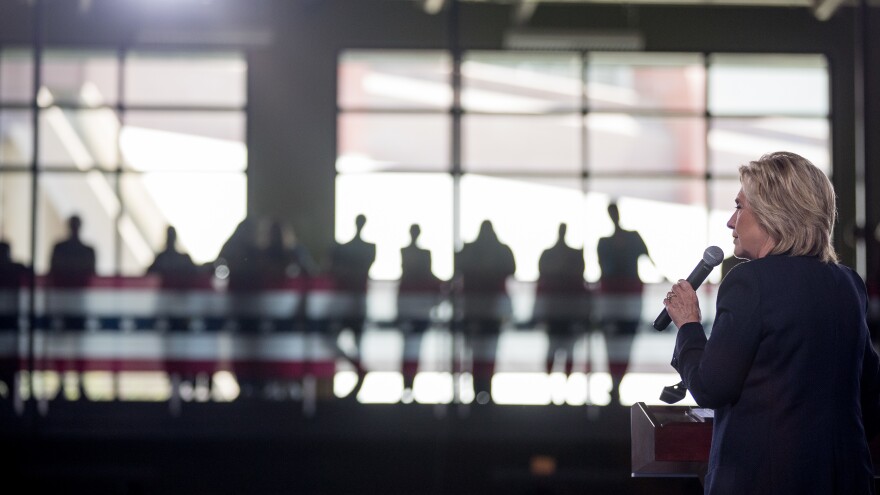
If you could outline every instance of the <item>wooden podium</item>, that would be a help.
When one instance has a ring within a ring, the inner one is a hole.
[[[712,435],[712,420],[700,413],[706,409],[684,406],[648,406],[644,403],[640,402],[633,405],[631,411],[632,477],[699,477],[701,481],[706,472]],[[874,463],[875,477],[880,477],[880,435],[869,444]]]
[[[712,435],[712,418],[703,418],[702,409],[684,406],[648,406],[641,401],[632,406],[631,415],[632,477],[703,477],[707,465]]]

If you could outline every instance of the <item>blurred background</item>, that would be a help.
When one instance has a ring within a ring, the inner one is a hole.
[[[669,364],[676,332],[650,328],[671,281],[687,276],[710,244],[733,253],[728,221],[739,186],[738,167],[770,151],[799,152],[830,176],[839,197],[835,244],[843,261],[864,277],[872,297],[872,331],[880,313],[880,139],[880,2],[863,0],[648,0],[0,0],[0,440],[11,454],[2,466],[3,479],[32,493],[702,493],[697,478],[633,477],[630,462],[630,405],[658,404],[661,388],[680,381]],[[715,292],[727,262],[699,290],[706,327],[711,330]]]

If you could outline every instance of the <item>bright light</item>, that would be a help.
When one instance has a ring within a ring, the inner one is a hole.
[[[364,403],[396,403],[400,401],[403,393],[403,382],[401,374],[396,372],[371,372],[366,374],[362,387],[358,395],[358,401]]]
[[[426,404],[444,404],[451,403],[453,399],[453,381],[451,373],[429,372],[420,372],[415,376],[413,384],[413,397],[416,402]]]
[[[167,131],[129,126],[123,126],[120,135],[120,148],[126,162],[136,171],[163,171],[175,170],[219,172],[226,171],[244,171],[247,160],[247,149],[244,143],[236,141],[219,139]]]
[[[213,385],[212,390],[213,400],[220,402],[228,402],[233,401],[240,395],[240,387],[234,375],[227,371],[218,371],[213,376]]]
[[[334,395],[337,397],[345,397],[352,393],[357,382],[357,374],[353,371],[339,371],[334,374],[333,387]],[[336,368],[340,368],[338,364]]]
[[[621,382],[620,399],[621,404],[627,406],[633,405],[637,402],[643,402],[649,405],[667,405],[659,397],[664,387],[676,384],[681,381],[681,377],[676,373],[627,373]],[[686,397],[675,405],[691,406],[695,406],[696,404],[689,392]]]
[[[448,105],[452,100],[452,91],[447,83],[439,83],[419,80],[415,78],[377,73],[372,73],[364,77],[363,84],[363,89],[371,94],[384,96],[416,102],[421,105],[441,106]]]
[[[171,388],[168,376],[164,371],[157,371],[153,372],[119,372],[116,377],[119,387],[119,394],[118,399],[129,401],[143,401],[156,402],[169,400],[171,396]]]
[[[545,373],[496,373],[492,379],[492,399],[496,404],[546,405],[551,403],[551,396],[549,384],[549,376]]]
[[[180,173],[169,174],[153,173],[140,176],[143,186],[155,203],[154,208],[158,209],[161,216],[177,229],[179,242],[197,264],[214,260],[223,244],[246,214],[246,177],[240,173],[218,174]]]

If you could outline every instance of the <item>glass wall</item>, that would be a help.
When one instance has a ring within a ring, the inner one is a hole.
[[[240,52],[180,52],[44,49],[39,70],[40,86],[35,95],[32,50],[4,46],[0,50],[0,216],[0,236],[11,243],[14,260],[33,265],[38,274],[47,273],[51,247],[67,235],[66,219],[75,214],[82,218],[82,241],[95,246],[99,275],[141,275],[165,243],[165,226],[177,227],[180,247],[201,264],[214,260],[223,242],[245,215],[247,150],[245,144],[246,64]],[[37,244],[32,261],[30,242],[30,180],[37,180]]]
[[[0,397],[47,399],[57,396],[92,399],[162,400],[169,398],[169,356],[185,353],[190,346],[202,352],[212,341],[191,345],[164,338],[161,313],[170,303],[157,304],[158,285],[143,275],[166,244],[166,227],[177,229],[176,249],[186,253],[209,273],[220,249],[246,213],[246,60],[241,52],[211,51],[196,52],[50,48],[41,51],[37,68],[33,49],[0,45],[0,240],[9,245],[11,262],[33,267],[37,277],[34,288],[6,278],[6,264],[0,286],[0,360],[17,368],[29,354],[35,357],[35,369],[21,370],[14,385],[4,374],[0,388]],[[71,236],[70,217],[80,217],[79,239],[94,250],[96,277],[75,288],[61,288],[59,281],[47,278],[54,247]],[[24,330],[33,331],[37,345],[30,347]],[[155,325],[144,326],[144,317]],[[32,311],[35,319],[23,318]]]
[[[657,396],[661,387],[679,380],[669,363],[675,332],[659,333],[650,328],[669,280],[686,277],[709,244],[732,254],[732,238],[726,226],[739,187],[737,167],[768,152],[786,150],[802,154],[827,173],[831,174],[829,67],[823,55],[665,53],[464,51],[457,68],[451,54],[441,51],[348,50],[339,57],[336,241],[345,243],[355,235],[355,216],[362,214],[369,218],[361,236],[376,245],[376,260],[369,272],[377,287],[401,277],[401,250],[408,242],[407,225],[419,222],[422,233],[417,245],[432,252],[432,272],[442,280],[453,281],[453,255],[478,237],[482,221],[491,220],[499,240],[511,248],[517,270],[506,286],[513,305],[510,327],[503,327],[497,343],[487,344],[497,352],[492,397],[500,403],[609,403],[616,366],[627,369],[619,396],[624,404]],[[534,319],[540,296],[539,259],[558,239],[560,224],[566,224],[565,244],[583,250],[585,283],[602,297],[597,246],[615,230],[607,208],[612,201],[618,205],[620,228],[639,232],[651,256],[639,259],[638,275],[645,284],[640,325],[633,342],[615,343],[597,319],[568,352],[577,372],[561,379],[543,368],[554,341]],[[713,287],[721,280],[720,270],[715,270],[700,293],[709,325],[714,311]],[[475,344],[461,359],[479,362],[480,344]]]
[[[429,208],[435,213],[428,228],[455,229],[456,248],[473,238],[481,220],[491,218],[517,257],[517,279],[536,280],[539,253],[555,241],[556,223],[570,223],[570,244],[585,248],[588,280],[597,281],[596,241],[612,229],[603,207],[613,200],[620,204],[622,226],[642,232],[657,265],[657,273],[644,275],[651,280],[676,279],[688,273],[707,245],[716,244],[728,253],[733,247],[722,218],[732,209],[738,166],[773,150],[787,150],[802,154],[830,175],[830,111],[827,61],[820,55],[764,55],[740,54],[567,52],[464,52],[460,68],[460,87],[453,86],[451,54],[441,51],[345,51],[339,61],[338,188],[337,239],[348,240],[356,214],[365,213],[371,220],[367,234],[380,250],[370,275],[377,279],[394,279],[400,274],[390,244],[399,245],[401,223],[384,217],[411,216],[409,208]],[[433,193],[398,210],[382,212],[359,197],[366,191],[381,197],[388,191],[404,194],[390,172],[407,174],[413,182],[420,177]],[[421,239],[437,255],[450,247],[438,238]],[[451,272],[447,265],[435,265],[435,273],[447,278]],[[382,177],[387,175],[389,189],[381,189]]]

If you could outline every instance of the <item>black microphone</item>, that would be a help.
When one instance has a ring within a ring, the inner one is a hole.
[[[704,251],[702,260],[697,265],[688,277],[687,280],[695,291],[698,288],[711,272],[714,267],[719,265],[723,261],[724,253],[718,246],[710,246]],[[656,330],[661,331],[665,330],[672,321],[665,306],[652,325]]]

